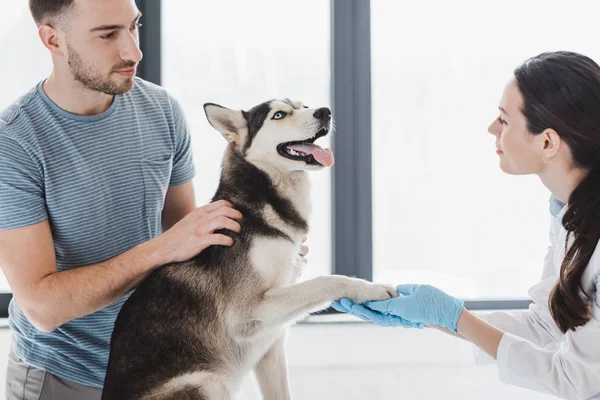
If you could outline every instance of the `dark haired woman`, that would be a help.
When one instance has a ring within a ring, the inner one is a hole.
[[[504,172],[515,175],[536,174],[552,194],[550,202],[551,223],[550,242],[541,281],[529,290],[533,303],[526,312],[497,312],[481,317],[475,316],[463,307],[463,302],[430,285],[398,285],[400,297],[383,302],[368,302],[360,306],[345,298],[333,307],[383,325],[414,327],[439,327],[471,342],[484,351],[477,358],[496,358],[501,381],[568,399],[600,399],[600,298],[595,294],[600,287],[600,250],[596,251],[600,236],[600,67],[588,57],[570,52],[542,53],[526,61],[514,71],[514,77],[506,86],[500,102],[498,118],[487,129],[495,138],[500,167]]]

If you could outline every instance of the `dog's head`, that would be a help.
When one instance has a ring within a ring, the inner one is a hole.
[[[301,103],[287,100],[272,100],[256,106],[248,111],[234,110],[210,103],[204,104],[204,109],[210,124],[221,133],[231,144],[232,148],[247,160],[254,163],[265,163],[278,168],[291,171],[317,169],[333,165],[334,159],[331,150],[322,148],[314,143],[319,138],[325,136],[331,131],[332,119],[330,110],[326,107],[318,108],[308,108]]]

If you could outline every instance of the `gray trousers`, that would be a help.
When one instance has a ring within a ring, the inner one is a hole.
[[[31,366],[18,357],[11,346],[8,358],[6,385],[6,400],[99,400],[101,397],[101,389],[94,388],[82,385],[59,378],[41,369]]]

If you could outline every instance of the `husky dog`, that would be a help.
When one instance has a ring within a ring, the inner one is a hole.
[[[232,247],[211,246],[190,261],[165,265],[151,273],[131,295],[118,315],[112,337],[109,362],[102,399],[108,400],[161,399],[227,399],[234,398],[245,375],[254,369],[265,400],[290,400],[284,344],[286,329],[309,313],[324,309],[333,301],[345,296],[357,302],[388,299],[397,295],[394,287],[338,275],[324,276],[295,284],[305,262],[299,251],[308,231],[307,223],[310,211],[308,171],[333,165],[333,153],[314,144],[315,140],[328,134],[333,123],[329,108],[312,109],[288,100],[273,100],[259,105],[246,112],[233,110],[214,104],[205,104],[204,109],[210,123],[229,142],[223,161],[220,182],[213,201],[226,200],[244,215],[241,232],[225,231],[236,241]]]

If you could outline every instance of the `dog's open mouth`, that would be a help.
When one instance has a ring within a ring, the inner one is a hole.
[[[320,137],[326,136],[328,132],[328,128],[322,128],[313,137],[300,141],[295,141],[283,143],[277,146],[277,150],[280,155],[286,158],[296,161],[303,161],[308,164],[313,165],[330,166],[334,164],[334,157],[332,151],[327,148],[323,148],[313,143]]]

